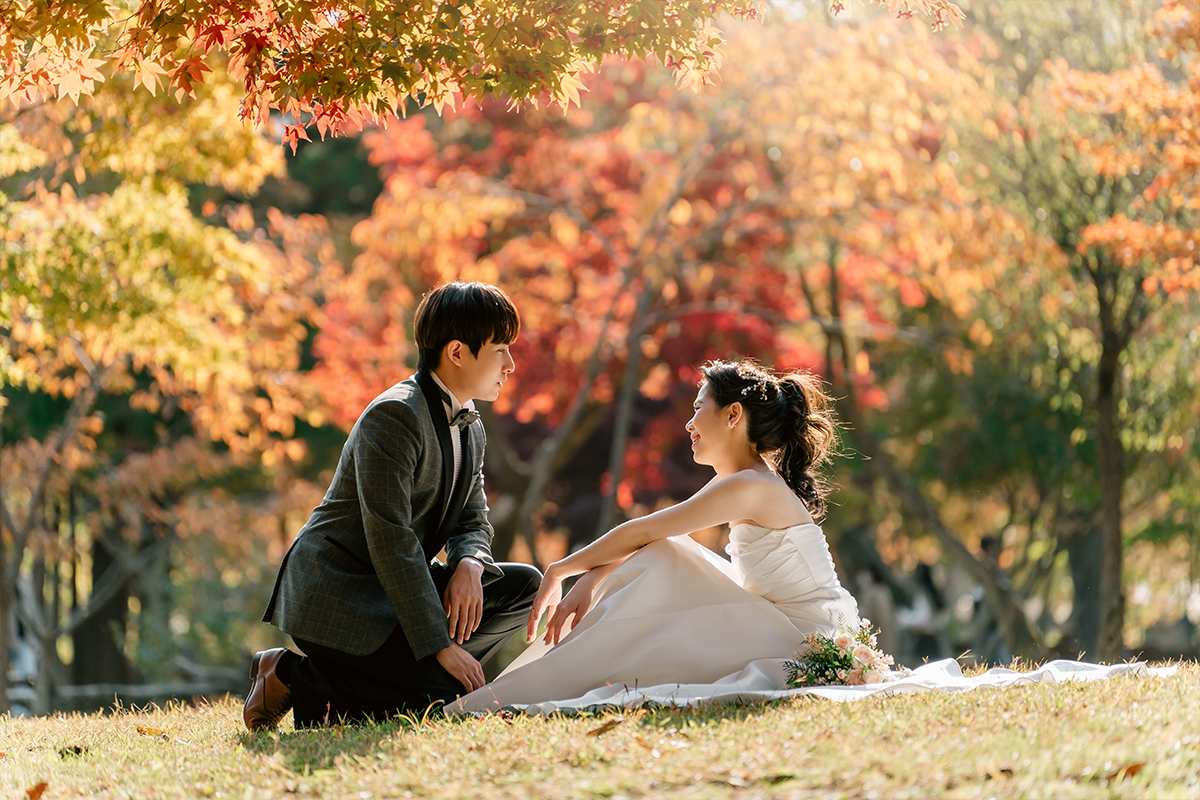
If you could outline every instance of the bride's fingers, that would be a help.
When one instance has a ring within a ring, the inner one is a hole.
[[[561,619],[564,607],[560,605],[556,612],[549,620],[546,631],[543,638],[544,643],[550,645],[557,644],[557,637],[556,632],[561,623]]]
[[[568,621],[578,616],[578,609],[568,605],[560,605],[550,622],[546,632],[545,643],[553,646],[558,644],[565,632],[569,632],[574,626],[573,622],[568,629]]]
[[[541,612],[536,602],[530,611],[527,623],[527,643],[532,642],[536,635],[537,625],[541,615]]]
[[[548,596],[539,591],[535,599],[529,614],[527,625],[527,642],[532,642],[536,636],[538,624],[540,620],[548,599]]]
[[[553,628],[553,621],[557,613],[558,605],[556,604],[548,607],[547,612],[548,625],[547,636]]]

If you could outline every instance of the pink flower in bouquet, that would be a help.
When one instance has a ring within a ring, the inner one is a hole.
[[[843,632],[834,636],[833,642],[837,648],[848,652],[854,641],[851,635]]]
[[[852,655],[856,662],[862,665],[868,666],[872,666],[876,655],[870,647],[864,644],[860,644],[853,648]]]
[[[856,668],[851,670],[846,681],[847,685],[864,685],[864,670],[861,668]]]
[[[886,673],[879,669],[872,668],[867,671],[865,675],[865,680],[867,684],[877,684],[885,681]]]

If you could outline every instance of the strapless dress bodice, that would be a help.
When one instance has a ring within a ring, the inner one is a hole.
[[[736,576],[743,588],[764,598],[783,611],[802,633],[830,633],[840,625],[856,626],[859,620],[856,600],[840,585],[824,533],[818,525],[810,523],[775,529],[744,523],[732,526],[726,552],[730,555]]]

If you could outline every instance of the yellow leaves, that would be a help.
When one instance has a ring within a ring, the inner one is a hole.
[[[90,94],[94,91],[95,83],[105,80],[98,68],[106,63],[102,60],[89,58],[69,48],[60,68],[60,72],[55,81],[57,85],[59,98],[69,97],[77,104],[82,93]]]
[[[680,198],[675,203],[670,210],[668,214],[668,218],[671,223],[677,226],[683,226],[688,224],[692,216],[692,206],[686,198]]]
[[[556,211],[550,214],[549,220],[552,236],[559,244],[568,249],[572,249],[579,245],[580,237],[580,230],[578,224],[566,214]]]
[[[994,339],[994,335],[984,320],[980,319],[976,319],[969,328],[968,335],[971,341],[976,343],[983,347],[989,347]]]
[[[143,86],[154,97],[160,85],[159,76],[169,74],[157,62],[151,59],[137,59],[134,68],[135,84]]]
[[[46,154],[36,147],[24,141],[18,129],[14,125],[0,124],[0,179],[42,166],[47,160]]]
[[[586,91],[586,86],[581,78],[582,70],[566,74],[560,80],[556,101],[565,108],[569,108],[571,104],[581,106],[580,91]]]

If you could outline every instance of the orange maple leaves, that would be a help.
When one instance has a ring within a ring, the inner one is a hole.
[[[1081,253],[1092,247],[1102,248],[1124,266],[1144,271],[1143,288],[1149,293],[1200,289],[1200,272],[1194,255],[1198,231],[1184,228],[1179,213],[1200,210],[1200,68],[1192,61],[1177,66],[1184,71],[1185,80],[1169,80],[1153,62],[1135,63],[1129,69],[1111,74],[1081,72],[1058,65],[1054,92],[1064,106],[1110,122],[1099,130],[1077,131],[1072,136],[1079,151],[1090,156],[1097,173],[1145,183],[1128,214],[1119,214],[1086,227],[1077,245]],[[1173,44],[1168,53],[1200,49],[1200,4],[1194,0],[1166,0],[1155,18],[1156,30]]]
[[[154,94],[164,78],[180,99],[203,81],[204,59],[220,50],[228,55],[230,72],[244,85],[243,119],[262,124],[273,110],[291,119],[283,138],[294,147],[301,136],[296,126],[315,125],[322,136],[357,131],[365,124],[402,116],[409,100],[440,109],[461,99],[505,96],[515,103],[550,101],[568,107],[579,102],[583,74],[595,69],[604,57],[655,58],[671,66],[680,85],[700,87],[720,64],[723,37],[712,21],[721,15],[753,19],[761,13],[761,0],[665,0],[655,3],[542,0],[383,4],[334,0],[295,0],[284,5],[260,0],[144,0],[127,5],[101,1],[76,3],[13,0],[0,7],[0,97],[29,101],[37,95],[73,98],[91,93],[109,70],[132,73],[139,84]],[[895,17],[928,14],[935,29],[962,21],[962,11],[949,0],[866,0],[886,6]]]

